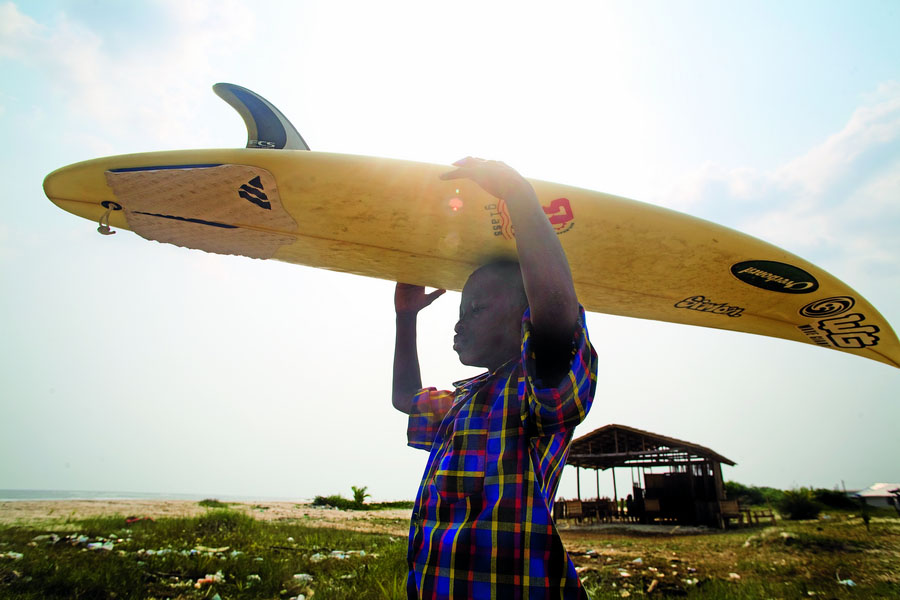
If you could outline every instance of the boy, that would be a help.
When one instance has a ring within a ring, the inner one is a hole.
[[[528,181],[503,163],[467,158],[455,163],[457,169],[442,175],[443,179],[470,178],[495,197],[506,201],[515,232],[519,263],[505,261],[493,262],[473,272],[463,288],[454,346],[463,364],[488,368],[488,373],[457,383],[454,393],[422,388],[416,345],[416,314],[444,293],[441,289],[426,295],[422,287],[398,284],[394,297],[397,321],[393,386],[393,407],[409,415],[408,436],[410,446],[431,451],[416,499],[410,531],[407,590],[409,598],[587,598],[552,521],[552,505],[574,428],[589,411],[596,384],[596,355],[590,345],[565,254]]]

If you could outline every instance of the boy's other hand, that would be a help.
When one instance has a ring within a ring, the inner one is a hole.
[[[442,289],[437,289],[427,294],[424,287],[410,284],[401,283],[397,283],[395,290],[395,309],[397,314],[415,314],[432,303],[439,297],[444,294],[446,290]]]
[[[441,179],[446,180],[465,178],[472,180],[489,193],[499,199],[509,200],[523,194],[534,194],[533,187],[517,171],[500,161],[487,160],[471,157],[467,157],[453,163],[458,169],[441,174]]]

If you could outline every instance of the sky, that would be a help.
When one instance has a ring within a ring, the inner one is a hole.
[[[0,170],[5,190],[0,235],[0,489],[104,490],[301,499],[367,486],[374,499],[413,499],[427,456],[405,445],[406,417],[389,406],[394,317],[393,283],[270,261],[213,255],[148,241],[126,231],[104,238],[94,224],[58,209],[42,194],[42,177],[61,166],[101,156],[160,150],[243,147],[247,139],[242,120],[209,89],[222,80],[260,92],[286,114],[313,149],[448,164],[467,155],[503,160],[527,176],[607,192],[683,211],[761,238],[809,260],[846,282],[875,306],[894,327],[900,326],[900,21],[898,2],[767,1],[409,2],[150,1],[0,0]],[[861,489],[875,482],[900,482],[896,437],[900,414],[900,370],[858,357],[779,339],[590,313],[587,324],[600,360],[595,404],[576,436],[612,422],[702,444],[737,462],[723,477],[749,485]],[[448,293],[420,315],[419,345],[424,383],[441,388],[479,371],[459,364],[451,347],[459,295]],[[558,495],[575,496],[576,470],[566,467]],[[582,471],[583,496],[596,494],[594,474]],[[617,471],[620,498],[632,484],[629,470]],[[611,474],[600,473],[600,495],[612,495]]]

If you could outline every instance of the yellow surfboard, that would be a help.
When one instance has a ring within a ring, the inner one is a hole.
[[[514,234],[505,205],[468,181],[441,181],[438,176],[451,167],[389,159],[309,151],[301,136],[276,109],[260,97],[238,86],[219,84],[214,89],[241,112],[248,127],[248,148],[143,153],[96,159],[64,167],[46,176],[45,194],[62,209],[99,223],[100,233],[111,233],[110,227],[130,230],[145,238],[210,252],[277,260],[391,280],[459,290],[472,270],[490,258],[515,255]],[[671,210],[602,193],[530,179],[569,259],[580,302],[591,311],[766,335],[843,351],[900,367],[900,344],[890,325],[861,295],[822,269],[775,246],[736,231]]]

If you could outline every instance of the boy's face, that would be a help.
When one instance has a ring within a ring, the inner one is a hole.
[[[521,317],[524,309],[514,288],[500,276],[490,271],[477,271],[468,280],[463,288],[458,321],[455,327],[454,349],[458,354],[461,363],[471,366],[486,367],[492,371],[519,354],[520,348]]]

